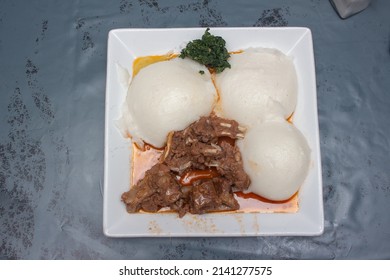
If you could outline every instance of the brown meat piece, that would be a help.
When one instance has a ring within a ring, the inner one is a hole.
[[[221,118],[214,116],[209,117],[203,117],[182,131],[174,132],[168,139],[167,147],[161,160],[168,165],[172,171],[182,174],[189,169],[205,169],[210,162],[216,157],[223,157],[224,155],[222,150],[218,143],[219,137],[228,137],[232,139],[239,139],[244,137],[244,129],[238,125],[236,121]]]
[[[244,137],[243,133],[245,130],[235,121],[222,118],[215,116],[209,117],[203,117],[201,118],[187,129],[183,131],[185,132],[186,139],[196,139],[201,142],[207,143],[208,142],[212,143],[216,143],[219,137],[227,136],[233,139],[239,139]]]
[[[242,160],[241,154],[237,146],[232,146],[226,142],[222,142],[221,147],[224,152],[223,157],[219,158],[218,157],[209,165],[215,167],[220,174],[231,182],[233,187],[237,190],[241,190],[240,191],[248,189],[250,183],[250,179],[244,170]]]
[[[182,198],[177,201],[173,204],[171,206],[171,210],[178,212],[180,218],[184,216],[187,212],[190,212],[190,206],[188,202],[188,197],[186,198]]]
[[[194,184],[191,191],[189,202],[190,206],[189,207],[191,214],[201,214],[209,212],[222,211],[235,210],[239,209],[239,205],[232,192],[231,187],[231,182],[225,179],[220,177],[210,180],[204,181],[198,184]]]
[[[221,203],[220,199],[215,189],[213,182],[209,180],[199,185],[194,185],[192,188],[190,198],[190,212],[194,214],[200,214],[214,210],[218,207]]]
[[[234,196],[232,189],[232,182],[226,179],[221,177],[218,177],[213,179],[214,184],[216,187],[217,192],[221,201],[221,204],[225,206],[227,209],[225,210],[235,210],[239,209],[239,205],[235,197]]]
[[[180,189],[180,186],[175,179],[173,174],[171,174],[170,170],[165,164],[157,164],[145,173],[145,177],[135,185],[131,187],[130,191],[122,194],[122,200],[127,206],[127,211],[131,213],[139,211],[141,209],[148,212],[155,212],[164,207],[168,207],[181,198],[183,194]]]

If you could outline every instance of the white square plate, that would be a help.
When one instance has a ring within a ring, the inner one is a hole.
[[[321,162],[320,153],[314,57],[311,31],[306,28],[211,28],[210,33],[221,36],[227,41],[227,49],[231,51],[253,47],[265,47],[278,49],[292,57],[297,71],[299,88],[298,101],[294,117],[294,124],[305,136],[312,150],[312,162],[309,174],[299,192],[299,209],[297,213],[220,213],[200,215],[187,214],[181,219],[174,213],[142,213],[130,214],[126,212],[125,207],[120,198],[122,193],[128,190],[130,185],[131,155],[131,143],[121,135],[115,124],[121,114],[121,108],[126,96],[126,90],[119,82],[120,78],[117,69],[118,63],[132,74],[132,64],[135,58],[141,56],[164,54],[170,51],[178,52],[186,43],[203,35],[205,28],[177,28],[173,29],[119,29],[110,31],[108,39],[107,74],[105,116],[105,151],[104,174],[104,219],[103,226],[105,235],[112,237],[161,236],[248,236],[271,235],[320,235],[323,231],[324,220],[323,212]]]

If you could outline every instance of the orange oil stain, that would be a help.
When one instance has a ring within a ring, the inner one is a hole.
[[[157,55],[138,57],[136,58],[133,63],[133,77],[138,74],[140,70],[154,63],[165,61],[172,59],[178,56],[178,54],[170,53],[162,55]]]

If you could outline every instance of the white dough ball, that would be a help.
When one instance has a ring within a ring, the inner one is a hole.
[[[126,105],[123,111],[123,119],[129,133],[135,142],[140,143],[145,142],[157,147],[162,147],[165,145],[168,132],[181,130],[185,128],[202,116],[206,116],[210,114],[216,101],[216,90],[212,82],[210,74],[206,67],[198,63],[188,59],[175,58],[171,60],[152,64],[142,69],[133,79],[129,87],[126,101]],[[200,74],[201,70],[205,74]]]
[[[295,109],[297,101],[297,76],[293,61],[283,53],[275,49],[259,48],[253,48],[242,51],[244,52],[232,55],[229,61],[231,68],[225,70],[216,76],[216,82],[221,98],[221,107],[222,113],[225,117],[236,120],[241,124],[247,126],[252,126],[257,123],[269,119],[282,118],[286,119],[292,114]]]
[[[251,184],[248,191],[259,195],[270,200],[279,201],[288,199],[296,193],[303,183],[307,175],[310,163],[311,151],[305,138],[299,130],[294,126],[286,121],[268,121],[252,127],[248,130],[244,139],[237,142],[242,154],[244,168],[251,180]]]

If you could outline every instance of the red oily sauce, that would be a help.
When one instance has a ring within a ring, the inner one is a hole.
[[[288,199],[283,201],[272,201],[262,197],[253,193],[236,192],[235,196],[241,208],[236,212],[248,212],[271,213],[293,213],[297,212],[299,207],[298,200],[298,192]]]
[[[218,172],[217,171],[212,169],[207,169],[209,170],[191,170],[187,172],[182,176],[179,179],[179,183],[183,186],[189,186],[193,184],[196,181],[204,179],[211,179],[219,176]]]

